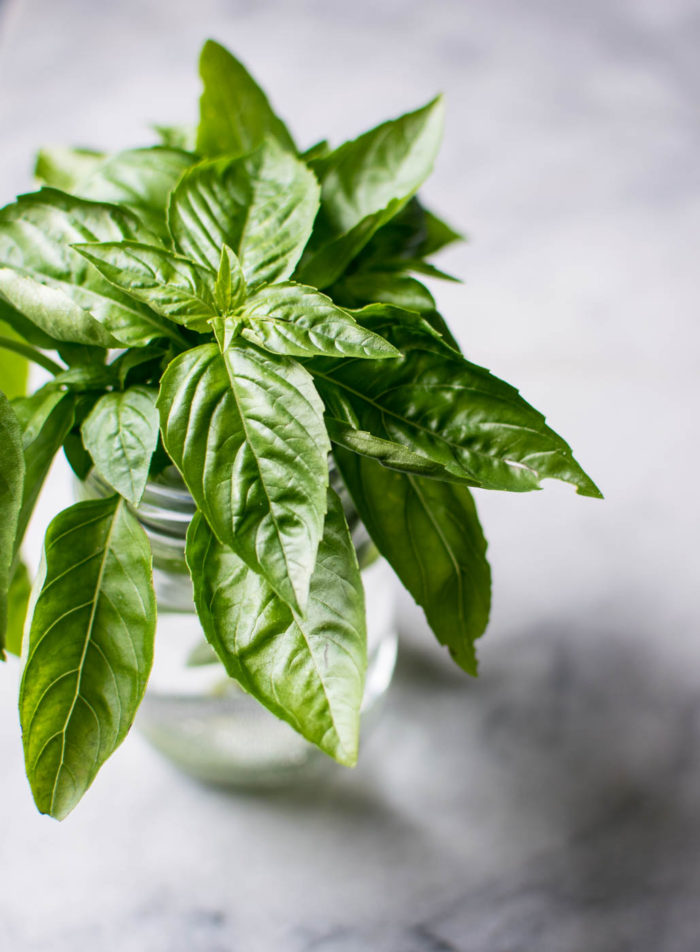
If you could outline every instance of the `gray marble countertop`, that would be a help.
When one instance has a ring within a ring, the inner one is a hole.
[[[700,947],[700,633],[698,599],[700,294],[697,259],[700,240],[699,7],[693,0],[473,0],[354,0],[197,0],[7,0],[0,10],[0,200],[30,187],[30,156],[45,141],[116,147],[150,141],[146,123],[184,121],[195,113],[197,47],[208,34],[231,46],[259,76],[303,143],[329,131],[335,142],[445,90],[449,110],[444,150],[425,193],[430,203],[471,234],[470,244],[444,254],[442,264],[465,277],[465,285],[438,287],[439,301],[471,358],[514,382],[566,437],[607,496],[605,503],[582,499],[559,485],[528,496],[478,494],[495,576],[493,622],[480,650],[482,677],[471,681],[451,667],[406,596],[399,596],[403,646],[383,721],[366,743],[356,771],[333,770],[313,785],[267,795],[230,795],[184,779],[134,735],[118,751],[75,813],[60,825],[36,814],[23,776],[16,711],[17,665],[0,670],[0,949],[60,952],[357,952],[696,952]],[[67,476],[59,466],[32,528],[27,548],[35,558],[47,518],[67,499]]]

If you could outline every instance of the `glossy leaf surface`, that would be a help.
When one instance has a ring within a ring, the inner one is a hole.
[[[242,333],[274,353],[301,356],[323,355],[382,359],[398,356],[398,351],[383,338],[357,323],[351,314],[334,304],[331,299],[312,288],[292,283],[280,283],[263,288],[246,301],[241,317],[246,320],[249,330]]]
[[[219,540],[233,548],[248,566],[264,575],[272,587],[290,604],[303,606],[306,600],[325,514],[329,443],[323,420],[323,407],[307,371],[293,360],[264,353],[251,346],[230,348],[223,355],[215,344],[206,344],[180,355],[169,365],[163,377],[158,401],[164,445]]]
[[[155,403],[157,394],[154,389],[142,386],[133,386],[124,391],[106,393],[98,399],[81,428],[83,443],[92,460],[99,475],[122,496],[134,505],[138,504],[143,494],[148,478],[151,459],[157,444],[159,429],[159,418]]]
[[[391,362],[315,360],[313,368],[319,391],[328,405],[334,407],[339,401],[350,405],[360,429],[405,446],[441,464],[447,474],[484,488],[514,491],[537,489],[542,478],[556,478],[573,484],[581,495],[600,496],[598,489],[575,461],[567,443],[546,425],[543,415],[526,403],[516,390],[481,367],[470,363],[415,322],[396,321],[389,309],[369,308],[362,322],[391,341],[404,355]]]
[[[145,534],[122,500],[115,497],[78,503],[58,515],[48,528],[45,544],[46,575],[37,601],[30,630],[29,650],[20,692],[20,715],[27,774],[38,809],[61,820],[72,810],[93,781],[99,769],[127,734],[144,692],[152,661],[156,600],[152,589],[150,549]]]
[[[197,136],[197,150],[204,155],[242,154],[258,147],[267,136],[272,136],[283,147],[295,155],[296,150],[292,139],[284,123],[274,113],[265,94],[245,68],[227,49],[209,39],[203,47],[200,59],[200,74],[205,87],[200,102],[200,121]]]
[[[6,396],[0,391],[0,657],[4,657],[3,650],[7,625],[8,607],[8,593],[10,585],[17,530],[22,501],[24,477],[24,463],[20,425]]]
[[[169,195],[181,176],[197,159],[189,152],[178,148],[152,147],[126,150],[108,157],[94,168],[70,190],[84,198],[116,204],[132,210],[155,233],[165,239],[168,235],[166,221],[166,213]]]
[[[0,290],[17,309],[46,333],[59,340],[104,347],[114,346],[115,339],[129,346],[144,344],[155,337],[173,334],[166,321],[107,282],[87,260],[70,246],[82,242],[137,240],[151,242],[155,237],[132,213],[114,206],[88,201],[51,189],[24,196],[0,212]]]
[[[427,620],[439,641],[448,647],[453,658],[462,668],[473,675],[478,672],[474,643],[486,629],[490,607],[490,571],[486,556],[486,543],[478,519],[471,493],[465,485],[390,470],[376,462],[344,451],[336,451],[336,457],[341,473],[373,542],[390,563],[405,586],[425,612]]]
[[[188,258],[151,245],[126,241],[117,243],[81,244],[74,246],[109,282],[150,307],[161,316],[187,326],[203,323],[206,329],[206,321],[217,314],[215,295],[216,273],[209,268],[195,263]]]
[[[13,407],[22,431],[22,444],[25,467],[24,486],[15,545],[15,555],[18,550],[39,494],[54,458],[69,432],[73,423],[76,397],[70,392],[66,392],[46,386],[31,396],[14,400]]]
[[[203,265],[218,271],[223,244],[228,245],[239,258],[246,281],[250,286],[285,279],[291,274],[309,238],[318,206],[318,183],[306,166],[273,142],[268,142],[253,153],[239,158],[206,161],[187,172],[173,193],[169,208],[169,226],[179,251]]]
[[[439,97],[422,108],[384,123],[339,147],[324,162],[321,177],[321,210],[318,227],[318,239],[322,240],[327,235],[337,236],[348,231],[369,215],[377,212],[396,200],[408,201],[430,173],[441,141],[444,116],[443,101]]]
[[[355,552],[338,497],[331,491],[325,524],[305,614],[301,616],[280,600],[263,578],[249,569],[231,550],[220,544],[201,515],[196,516],[188,533],[187,557],[194,583],[196,607],[207,637],[232,677],[271,711],[340,762],[351,766],[357,759],[360,705],[362,700],[366,662],[366,638],[363,589]]]

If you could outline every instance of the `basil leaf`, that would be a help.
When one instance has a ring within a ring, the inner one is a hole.
[[[20,425],[6,396],[0,392],[0,495],[0,658],[4,658],[4,649],[8,612],[8,592],[10,584],[14,551],[22,499],[24,476],[24,464]]]
[[[230,314],[245,300],[247,293],[246,281],[239,260],[230,247],[224,244],[222,248],[215,288],[214,295],[219,312],[224,315]]]
[[[327,414],[325,418],[328,435],[332,442],[338,446],[380,462],[385,466],[402,471],[445,479],[450,478],[442,466],[429,458],[402,445],[375,435],[346,420]]]
[[[426,314],[435,310],[435,302],[431,293],[421,282],[407,275],[369,271],[359,271],[346,276],[332,288],[333,297],[347,307],[360,307],[377,302],[385,303]]]
[[[203,47],[200,59],[200,74],[205,87],[200,102],[200,120],[197,135],[197,151],[208,156],[245,153],[257,148],[269,134],[284,148],[295,155],[296,147],[284,123],[273,112],[266,96],[241,63],[227,49],[209,39]]]
[[[178,148],[152,147],[127,150],[108,157],[92,169],[86,177],[69,190],[83,198],[115,204],[133,211],[145,224],[148,228],[160,237],[167,240],[169,236],[166,223],[166,212],[169,195],[182,175],[196,160],[192,153]]]
[[[56,375],[46,386],[49,389],[69,390],[75,393],[85,393],[104,390],[115,385],[117,381],[117,374],[111,365],[85,363],[87,364],[78,364]]]
[[[386,207],[363,218],[350,230],[336,237],[326,239],[316,251],[310,242],[294,274],[295,280],[322,289],[329,287],[338,279],[379,228],[391,219],[402,208],[402,200],[397,199],[391,201]]]
[[[440,643],[447,646],[456,663],[470,674],[478,674],[474,643],[483,633],[488,622],[490,606],[490,571],[486,556],[486,545],[470,490],[464,485],[390,470],[374,461],[341,450],[336,452],[336,461],[362,520],[379,552],[388,560],[405,586],[425,612],[427,620]]]
[[[87,201],[52,189],[44,189],[22,197],[16,203],[0,210],[0,267],[0,292],[27,318],[52,337],[60,340],[103,347],[115,346],[115,338],[128,346],[139,346],[158,336],[180,337],[169,324],[149,309],[113,287],[70,245],[83,242],[137,240],[151,243],[157,240],[134,215],[115,206]]]
[[[38,152],[34,173],[37,179],[46,185],[67,192],[73,192],[86,177],[103,163],[106,158],[105,153],[87,149],[59,147],[45,147]]]
[[[72,246],[83,256],[113,285],[152,308],[157,314],[183,325],[209,330],[206,321],[218,313],[215,297],[216,274],[210,269],[195,263],[188,258],[157,247],[135,242],[123,242],[88,244],[77,244]]]
[[[200,513],[194,518],[187,537],[187,559],[194,583],[195,601],[204,632],[231,676],[267,708],[342,764],[353,765],[357,759],[359,720],[366,665],[366,637],[363,589],[357,559],[338,496],[329,490],[328,510],[304,616],[281,601],[263,578],[249,569],[231,550],[219,543]]]
[[[15,542],[14,555],[18,551],[40,491],[56,454],[63,443],[73,424],[76,397],[70,392],[55,389],[48,385],[30,396],[13,400],[13,407],[22,431],[22,444],[25,469],[24,486]]]
[[[362,322],[394,343],[404,356],[390,362],[316,359],[312,366],[320,394],[327,403],[341,399],[349,403],[362,430],[403,445],[441,464],[447,473],[484,488],[514,491],[537,489],[542,478],[556,478],[573,484],[580,495],[601,497],[598,489],[575,460],[567,443],[545,424],[544,417],[521,397],[517,390],[489,373],[486,369],[470,363],[420,327],[419,323],[398,322],[381,308],[369,309]]]
[[[312,288],[292,283],[281,283],[265,287],[249,297],[239,315],[247,322],[249,328],[242,333],[273,353],[306,356],[321,354],[336,356],[383,359],[398,356],[399,352],[383,338],[361,326],[348,312],[336,306],[331,299]]]
[[[336,283],[331,290],[332,296],[344,306],[350,308],[358,308],[371,305],[375,302],[381,302],[406,310],[412,310],[418,312],[449,346],[459,352],[460,348],[444,318],[436,309],[433,296],[423,284],[414,278],[401,274],[358,271]]]
[[[83,443],[80,431],[73,428],[69,433],[63,443],[63,449],[66,459],[77,478],[82,481],[85,479],[93,467],[93,462]]]
[[[293,606],[304,607],[325,517],[329,443],[323,420],[323,407],[307,371],[291,359],[266,354],[250,346],[229,348],[222,354],[214,344],[205,344],[185,352],[173,360],[163,376],[158,402],[164,446],[219,540],[232,548],[249,567],[263,575],[279,595]]]
[[[239,258],[246,281],[250,286],[288,278],[294,268],[310,235],[318,206],[318,183],[306,166],[272,141],[268,141],[252,154],[232,159],[211,160],[194,167],[185,174],[171,196],[168,216],[169,224],[177,249],[200,264],[218,270],[222,245],[227,244]]]
[[[136,507],[141,499],[148,479],[151,459],[158,440],[159,418],[155,403],[157,392],[149,387],[134,386],[122,392],[106,393],[97,401],[82,425],[81,432],[85,448],[92,458],[95,468],[101,477],[122,496]]]
[[[27,358],[13,351],[4,348],[0,341],[0,380],[5,396],[10,399],[25,394],[27,389],[29,366]],[[20,336],[9,326],[0,321],[0,335],[14,341],[21,341]]]
[[[444,111],[442,99],[438,97],[422,108],[382,124],[339,147],[324,162],[321,180],[321,208],[315,240],[321,240],[347,232],[368,216],[385,208],[389,203],[398,200],[405,204],[429,175],[438,150],[442,134]]]
[[[144,692],[152,661],[156,606],[151,577],[151,554],[145,534],[122,500],[114,497],[78,503],[59,514],[48,527],[45,544],[46,576],[34,610],[29,639],[29,651],[20,689],[20,716],[27,774],[38,810],[61,820],[72,810],[93,781],[99,769],[124,738],[129,729]]]
[[[7,609],[6,650],[17,657],[21,656],[24,628],[31,591],[31,581],[25,564],[20,559],[17,563],[11,578],[7,602]]]

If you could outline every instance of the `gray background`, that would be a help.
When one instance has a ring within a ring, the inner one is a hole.
[[[8,0],[0,10],[0,200],[30,186],[31,153],[45,141],[116,147],[150,141],[146,123],[188,120],[196,111],[196,51],[207,34],[227,44],[249,64],[303,144],[328,133],[336,142],[445,91],[449,105],[444,149],[424,196],[437,210],[470,233],[471,243],[443,254],[439,264],[464,276],[464,286],[439,286],[438,298],[470,358],[515,383],[565,436],[607,496],[605,503],[584,500],[559,484],[527,496],[478,494],[495,576],[493,622],[481,648],[482,676],[472,682],[451,667],[407,597],[401,595],[402,651],[386,714],[353,772],[337,769],[314,787],[267,797],[228,796],[182,779],[133,735],[115,756],[75,814],[62,825],[36,815],[22,773],[16,713],[17,665],[0,670],[0,806],[0,946],[15,950],[160,952],[240,950],[426,952],[695,952],[700,946],[700,825],[698,589],[698,320],[700,8],[688,0],[539,0],[288,2]],[[45,521],[68,498],[65,471],[59,466],[30,534],[29,555],[36,558]]]

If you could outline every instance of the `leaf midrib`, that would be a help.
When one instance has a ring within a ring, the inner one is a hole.
[[[123,503],[120,497],[117,503],[113,514],[105,542],[91,605],[91,610],[80,658],[78,664],[78,674],[74,696],[61,729],[55,736],[61,735],[61,749],[59,761],[52,789],[50,805],[50,812],[53,816],[60,775],[65,765],[66,737],[68,727],[78,700],[81,696],[81,689],[85,660],[92,637],[98,603],[113,533]],[[98,748],[96,759],[100,756]]]

